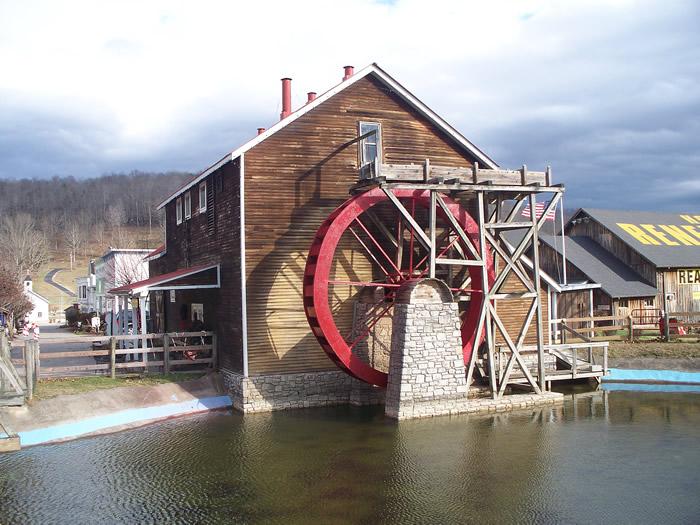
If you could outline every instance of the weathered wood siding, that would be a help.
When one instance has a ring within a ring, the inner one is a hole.
[[[358,144],[347,145],[356,138],[359,121],[380,122],[382,127],[383,162],[399,164],[423,162],[427,157],[435,164],[469,167],[472,162],[444,136],[372,78],[365,78],[329,100],[263,142],[245,154],[245,199],[248,341],[249,369],[251,374],[334,369],[308,328],[302,305],[302,279],[307,253],[316,230],[329,213],[349,197],[348,190],[358,179]],[[366,267],[351,270],[361,278]],[[356,292],[348,288],[347,294]]]
[[[649,284],[654,285],[656,282],[656,268],[650,262],[645,259],[637,252],[613,234],[610,230],[592,219],[585,223],[569,224],[566,229],[566,234],[570,236],[584,236],[592,239],[603,247],[638,273]]]
[[[664,289],[666,294],[671,293],[675,295],[675,299],[668,302],[668,308],[669,312],[700,312],[700,283],[690,284],[678,284],[678,270],[668,270],[657,272],[657,288],[659,292],[656,298],[656,304],[659,309],[664,309]]]
[[[182,304],[203,303],[206,328],[217,332],[221,366],[241,373],[243,366],[241,309],[240,208],[240,192],[239,165],[238,161],[229,163],[207,177],[207,183],[211,189],[207,208],[213,207],[216,220],[213,229],[209,223],[207,212],[199,213],[198,184],[190,189],[192,201],[192,217],[176,225],[175,199],[166,205],[166,255],[150,262],[151,276],[174,271],[180,268],[206,264],[220,264],[222,289],[176,291],[176,303],[170,303],[168,293],[164,296],[165,322],[168,330],[179,330],[183,313]]]
[[[496,309],[511,339],[516,342],[524,323],[528,311],[532,303],[532,299],[527,298],[523,299],[495,300]],[[546,284],[541,284],[540,297],[542,308],[542,317],[543,343],[547,344],[549,329],[549,309]],[[528,291],[516,274],[511,272],[498,292],[507,293],[522,293]],[[525,345],[537,344],[536,327],[536,313],[529,326],[525,340]],[[500,332],[496,329],[496,344],[506,344]],[[499,257],[499,268],[503,268],[504,262]]]
[[[553,299],[557,301],[557,310],[556,314],[557,318],[578,318],[590,316],[590,290],[580,290],[561,293],[553,293]]]

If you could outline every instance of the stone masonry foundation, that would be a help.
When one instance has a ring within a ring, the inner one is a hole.
[[[234,408],[245,413],[266,412],[277,410],[347,404],[361,405],[382,404],[384,400],[384,390],[368,385],[353,378],[340,370],[285,374],[274,374],[244,377],[243,375],[223,369],[221,373],[226,387],[232,399]]]

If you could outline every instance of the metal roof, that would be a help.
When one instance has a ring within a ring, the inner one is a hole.
[[[661,213],[642,211],[625,211],[585,208],[577,211],[572,217],[567,225],[568,229],[573,221],[586,220],[594,220],[602,225],[652,264],[659,268],[700,267],[700,215],[690,214]]]
[[[202,265],[179,269],[172,272],[151,277],[147,279],[113,288],[108,291],[109,294],[116,295],[134,294],[143,292],[147,292],[152,289],[159,289],[165,285],[175,280],[180,279],[213,269],[217,269],[216,282],[206,284],[189,286],[191,285],[178,286],[174,285],[166,287],[175,289],[194,288],[216,288],[220,287],[219,269],[219,264],[213,265]]]
[[[614,298],[647,297],[655,296],[658,290],[644,281],[641,276],[620,260],[593,240],[587,237],[579,236],[567,237],[566,237],[566,259],[593,281],[600,284],[603,291]],[[544,234],[539,234],[539,240],[561,254],[562,248],[561,237]]]
[[[230,153],[185,184],[158,205],[158,210],[185,191],[197,184],[211,173],[244,153],[334,96],[370,74],[388,87],[412,107],[440,129],[447,133],[459,145],[486,167],[495,169],[499,166],[489,157],[393,78],[375,63],[373,63],[359,71],[315,99],[301,107],[285,118]]]

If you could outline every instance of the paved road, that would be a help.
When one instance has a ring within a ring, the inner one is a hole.
[[[76,294],[72,291],[64,286],[58,283],[53,280],[54,276],[60,271],[65,269],[63,268],[54,268],[48,272],[44,277],[44,281],[49,284],[72,297],[76,297]]]
[[[61,328],[56,324],[40,325],[41,334],[39,339],[41,350],[41,364],[42,368],[48,367],[65,366],[94,365],[96,361],[94,357],[63,357],[55,359],[48,358],[47,355],[57,352],[80,351],[92,350],[92,340],[107,339],[103,337],[86,335],[77,337],[69,328]],[[13,351],[12,355],[14,359],[21,359],[24,342],[24,338],[20,336],[14,339],[12,343]],[[83,372],[63,373],[67,375],[90,375],[96,372]]]

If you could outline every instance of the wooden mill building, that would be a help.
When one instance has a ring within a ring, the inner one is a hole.
[[[589,278],[601,284],[601,288],[595,292],[593,309],[597,315],[640,315],[645,310],[677,312],[700,312],[700,215],[593,209],[585,208],[577,211],[566,224],[568,273],[574,278]],[[561,253],[561,248],[549,241],[548,249]],[[554,272],[550,264],[547,271]]]
[[[357,183],[359,173],[373,163],[409,165],[425,163],[469,169],[476,163],[482,168],[497,169],[497,164],[375,63],[357,72],[346,66],[342,82],[323,94],[309,93],[307,104],[295,110],[291,107],[291,79],[283,79],[281,120],[231,152],[171,194],[160,206],[165,210],[166,234],[165,245],[149,255],[150,279],[130,286],[133,293],[149,292],[154,332],[188,329],[195,317],[208,329],[216,331],[220,351],[219,364],[237,407],[247,411],[358,400],[376,393],[338,370],[322,351],[307,322],[303,309],[304,267],[315,232],[334,209],[347,200],[349,189]],[[348,266],[335,269],[337,278],[353,279],[364,271],[361,261],[349,261]],[[548,298],[544,290],[541,298],[546,308]]]

